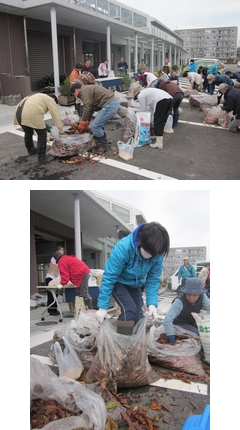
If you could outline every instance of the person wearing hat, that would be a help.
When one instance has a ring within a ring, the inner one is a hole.
[[[195,59],[190,59],[188,67],[188,71],[191,72],[196,72],[196,68],[197,66],[194,60]]]
[[[191,312],[198,313],[202,310],[210,311],[210,302],[206,294],[206,290],[202,286],[202,280],[196,277],[194,278],[187,279],[185,286],[181,288],[181,295],[174,299],[170,308],[165,317],[163,321],[164,328],[169,342],[172,344],[175,340],[174,325],[179,326],[198,335],[199,333],[196,322]]]
[[[180,266],[178,273],[178,283],[180,284],[181,281],[181,287],[183,287],[184,286],[187,279],[192,277],[196,277],[196,273],[193,265],[189,263],[189,259],[186,255],[183,259],[183,265]]]
[[[199,74],[195,72],[189,72],[187,71],[183,73],[183,77],[186,77],[189,81],[189,82],[194,90],[201,91],[202,89],[202,76]]]
[[[158,149],[163,149],[163,138],[164,126],[171,108],[172,100],[172,96],[165,91],[155,88],[146,88],[141,91],[141,87],[136,87],[134,90],[134,100],[138,100],[140,104],[141,111],[146,112],[150,110],[152,115],[154,119],[154,133],[156,140],[156,142],[149,145],[150,147]]]
[[[57,262],[61,278],[61,283],[56,288],[60,289],[70,281],[79,289],[78,293],[76,288],[66,288],[65,291],[66,302],[69,303],[69,308],[72,313],[75,309],[75,297],[78,295],[82,297],[87,308],[92,310],[92,299],[88,291],[88,283],[90,270],[88,266],[82,261],[73,255],[63,255],[61,252],[57,251],[53,254],[53,257]]]
[[[207,75],[211,74],[215,76],[219,74],[222,74],[222,72],[224,68],[224,64],[222,63],[220,64],[214,64],[207,69]],[[208,91],[210,95],[213,95],[215,86],[214,83],[210,83],[209,86]]]
[[[79,130],[83,131],[86,130],[90,123],[92,116],[95,111],[99,111],[98,115],[94,119],[91,123],[91,129],[94,135],[93,138],[96,143],[96,148],[93,148],[91,151],[95,153],[106,152],[108,149],[107,139],[106,134],[103,129],[104,124],[113,116],[114,116],[118,109],[118,102],[114,94],[108,89],[102,86],[96,85],[82,85],[79,81],[71,85],[71,90],[76,97],[80,98],[82,102],[84,107],[82,116],[82,120],[79,124]]]
[[[224,110],[228,112],[232,111],[235,116],[235,119],[231,122],[229,128],[227,129],[231,132],[236,133],[240,131],[240,90],[231,86],[229,86],[226,84],[220,84],[219,88],[219,92],[223,95],[224,95],[224,100],[225,100],[222,106],[221,105],[222,110]]]
[[[209,94],[212,95],[213,95],[215,89],[215,85],[219,86],[222,83],[224,83],[231,86],[234,86],[234,84],[233,80],[228,77],[229,76],[221,75],[217,74],[219,75],[208,74],[207,77],[208,82],[209,86]]]

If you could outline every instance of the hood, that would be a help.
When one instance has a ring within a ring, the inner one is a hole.
[[[138,233],[141,228],[148,223],[143,223],[141,224],[134,230],[132,234],[133,236],[133,243],[136,248],[137,248],[139,240],[138,237]]]

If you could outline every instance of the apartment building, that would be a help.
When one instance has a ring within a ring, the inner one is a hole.
[[[205,246],[200,246],[198,247],[184,247],[170,248],[170,251],[167,258],[164,260],[163,273],[163,279],[167,278],[173,274],[179,267],[179,266],[183,264],[183,259],[184,255],[189,257],[189,262],[194,265],[195,264],[200,261],[205,261],[206,259],[206,252],[207,250]]]
[[[225,63],[236,63],[237,58],[238,26],[232,27],[204,28],[175,30],[175,33],[183,39],[183,44],[184,50],[186,50],[188,54],[188,58],[216,58]]]

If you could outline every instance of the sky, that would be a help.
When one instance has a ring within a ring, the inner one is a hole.
[[[226,0],[216,0],[210,1],[206,0],[202,0],[198,3],[186,0],[169,4],[165,3],[162,5],[154,0],[148,0],[139,4],[139,0],[123,0],[121,2],[140,11],[144,12],[151,16],[154,16],[155,18],[173,31],[179,29],[203,28],[212,27],[238,26],[238,41],[240,38],[240,0],[229,1],[227,3]]]
[[[171,190],[167,191],[159,190],[150,190],[120,191],[100,190],[99,188],[99,192],[126,203],[142,211],[148,222],[156,221],[163,225],[168,231],[170,238],[170,247],[207,246],[207,259],[210,259],[210,191],[206,190]]]

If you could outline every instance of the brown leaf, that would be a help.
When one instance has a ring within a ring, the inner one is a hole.
[[[187,417],[193,416],[194,415],[191,409],[187,415]]]
[[[151,387],[149,390],[149,392],[153,392],[157,390],[157,388],[155,387]]]
[[[164,422],[169,424],[170,423],[170,419],[168,417],[164,417],[163,420]]]
[[[191,399],[190,402],[195,409],[197,409],[198,408]]]
[[[161,410],[162,408],[162,407],[159,403],[155,402],[150,404],[150,408],[153,410]]]

